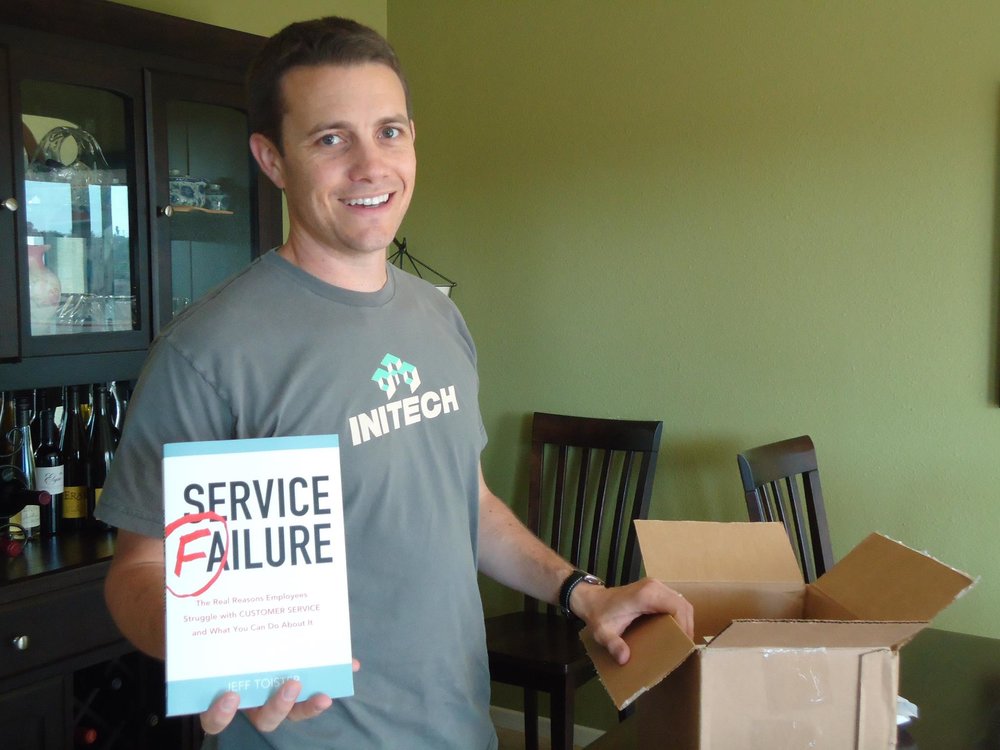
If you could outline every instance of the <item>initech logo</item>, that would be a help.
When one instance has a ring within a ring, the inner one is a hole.
[[[387,399],[392,399],[401,380],[410,387],[410,394],[415,393],[420,384],[420,379],[416,368],[411,364],[402,360],[388,352],[382,360],[382,366],[375,371],[371,378],[386,394]]]
[[[455,386],[451,385],[417,395],[421,382],[417,367],[388,352],[371,378],[386,395],[387,399],[391,399],[402,385],[409,386],[410,395],[348,418],[352,444],[356,446],[373,439],[388,435],[392,431],[459,410],[459,405]]]

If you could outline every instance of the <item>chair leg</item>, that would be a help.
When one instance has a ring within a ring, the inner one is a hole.
[[[539,746],[538,727],[538,696],[536,690],[526,688],[524,691],[524,720],[525,750],[538,750]]]
[[[573,750],[574,740],[574,694],[572,686],[565,685],[552,692],[550,704],[551,730],[551,750]]]

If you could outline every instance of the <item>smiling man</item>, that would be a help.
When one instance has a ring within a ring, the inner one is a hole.
[[[285,108],[279,140],[254,132],[249,145],[263,171],[286,194],[291,229],[287,243],[277,251],[283,258],[329,283],[361,291],[378,291],[386,282],[385,249],[392,241],[410,203],[416,172],[413,124],[408,115],[401,80],[391,67],[378,63],[364,63],[348,66],[298,66],[285,73],[281,86]]]
[[[620,663],[630,655],[620,634],[641,613],[671,612],[690,636],[694,614],[685,599],[655,580],[607,590],[581,575],[529,532],[486,486],[478,460],[487,440],[479,413],[475,347],[455,304],[429,284],[387,263],[386,252],[409,206],[415,179],[414,129],[407,87],[393,49],[376,32],[346,19],[330,18],[290,25],[266,44],[248,77],[252,152],[264,173],[286,193],[290,224],[288,240],[200,300],[167,328],[154,345],[135,392],[113,469],[97,515],[119,529],[117,551],[106,582],[106,601],[122,632],[140,649],[164,657],[164,558],[160,460],[165,442],[340,433],[343,494],[353,652],[360,664],[353,697],[335,701],[324,695],[303,696],[297,680],[284,681],[264,706],[240,711],[238,693],[224,693],[202,717],[207,747],[370,750],[489,750],[498,744],[489,716],[490,684],[477,570],[539,599],[556,604],[564,590],[571,610],[590,625],[596,637]]]

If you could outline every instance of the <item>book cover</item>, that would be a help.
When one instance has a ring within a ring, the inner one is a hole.
[[[321,692],[336,698],[354,694],[338,436],[322,435],[165,444],[163,451],[163,475],[166,576],[166,715],[200,713],[225,690],[239,693],[241,709],[261,705],[284,681],[295,678],[303,683],[302,697]]]

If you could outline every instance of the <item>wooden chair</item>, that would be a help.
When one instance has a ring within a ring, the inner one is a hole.
[[[633,520],[647,517],[663,422],[603,419],[535,413],[533,417],[527,526],[574,565],[600,577],[610,586],[638,580],[640,565]],[[524,610],[486,619],[486,631],[491,679],[524,688],[525,750],[538,750],[538,690],[550,694],[551,746],[555,750],[570,750],[573,746],[574,690],[596,674],[579,638],[576,626],[555,608],[526,596]]]
[[[782,521],[797,555],[806,581],[814,581],[833,565],[833,555],[814,445],[809,436],[801,436],[745,450],[737,456],[750,521]]]

